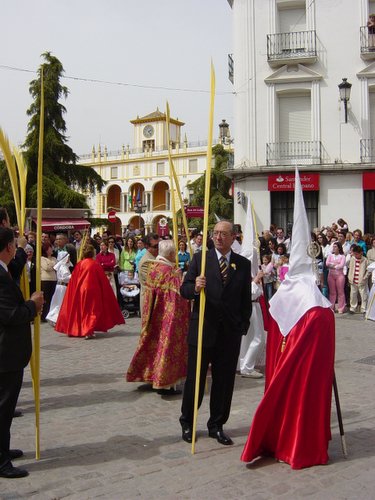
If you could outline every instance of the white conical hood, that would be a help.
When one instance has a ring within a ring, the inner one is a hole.
[[[247,209],[246,214],[246,221],[244,229],[240,255],[244,256],[251,261],[252,265],[252,276],[255,277],[258,271],[259,264],[258,259],[257,249],[255,245],[257,238],[255,233],[252,212],[250,197],[248,197]]]
[[[275,294],[270,301],[270,314],[278,324],[280,330],[282,335],[286,336],[303,315],[309,310],[314,307],[319,306],[326,308],[331,307],[331,303],[323,296],[316,284],[316,279],[313,270],[311,257],[308,256],[307,251],[308,246],[311,242],[311,237],[310,228],[306,213],[298,169],[296,167],[295,177],[294,220],[293,219],[292,242],[290,256],[290,263],[288,272],[284,280]]]

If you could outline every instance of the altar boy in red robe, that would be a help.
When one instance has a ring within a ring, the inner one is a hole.
[[[246,444],[241,457],[243,461],[250,462],[258,457],[270,456],[287,463],[294,469],[298,469],[328,463],[328,443],[331,438],[330,421],[332,388],[334,367],[335,329],[334,317],[330,302],[322,295],[317,286],[311,259],[306,252],[311,241],[310,231],[305,209],[298,170],[296,170],[295,189],[294,221],[290,259],[290,266],[287,276],[270,302],[270,322],[267,341],[265,393],[255,413]]]

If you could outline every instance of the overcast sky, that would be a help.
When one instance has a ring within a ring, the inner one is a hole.
[[[228,79],[227,54],[232,52],[231,10],[226,0],[13,0],[2,3],[1,13],[0,94],[0,124],[14,144],[23,143],[26,134],[28,119],[26,111],[30,104],[29,82],[36,77],[35,73],[42,61],[40,54],[50,50],[63,64],[66,76],[129,84],[134,86],[87,82],[64,78],[62,82],[70,91],[69,97],[63,103],[67,109],[66,120],[70,145],[77,154],[90,153],[93,145],[107,145],[109,150],[121,149],[122,144],[133,146],[133,127],[129,120],[151,113],[158,107],[163,112],[168,99],[172,116],[185,122],[183,129],[189,141],[206,140],[208,127],[209,94],[198,90],[209,90],[211,56],[214,63],[216,74],[215,126],[214,135],[219,135],[217,126],[224,117],[230,123],[233,136],[233,88]],[[185,91],[145,88],[141,86],[190,90]],[[5,66],[33,72],[9,70]]]

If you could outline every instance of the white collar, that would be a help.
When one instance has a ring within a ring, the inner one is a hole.
[[[6,264],[1,259],[0,262],[1,268],[2,266],[7,273],[8,273],[8,268]]]
[[[231,254],[231,250],[230,249],[228,253],[224,255],[222,254],[215,248],[215,251],[218,259],[220,262],[221,257],[225,257],[228,263],[229,263]]]

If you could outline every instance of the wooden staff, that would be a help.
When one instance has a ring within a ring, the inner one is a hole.
[[[345,436],[344,431],[342,416],[340,403],[337,384],[335,372],[334,373],[333,381],[333,385],[336,407],[337,415],[340,433],[342,448],[343,453],[345,458],[348,456]]]
[[[170,141],[169,118],[169,113],[167,116],[166,124],[168,148],[168,152],[170,168],[169,170],[171,198],[172,212],[173,239],[175,246],[176,251],[175,254],[176,265],[178,268],[178,229],[177,220],[176,205],[174,184],[173,173],[171,163],[171,146]],[[169,112],[169,109],[166,110]]]
[[[183,201],[177,174],[174,165],[171,154],[170,135],[170,111],[168,101],[166,104],[166,122],[167,130],[168,152],[170,171],[172,173],[176,188],[180,204],[183,222],[185,232],[187,239],[189,252],[192,259],[193,253],[189,236],[188,229],[187,220],[184,208]],[[179,248],[176,245],[176,254]]]
[[[210,190],[211,175],[212,153],[213,122],[214,112],[215,86],[215,71],[211,60],[211,74],[210,97],[209,124],[208,132],[207,155],[207,161],[205,179],[204,217],[203,222],[203,236],[201,264],[201,277],[205,277],[207,239],[209,210]],[[200,381],[202,351],[203,329],[204,318],[206,298],[204,287],[200,292],[200,299],[197,348],[197,356],[194,403],[193,425],[192,436],[192,444],[191,453],[195,454],[195,448],[196,428],[198,408]]]

